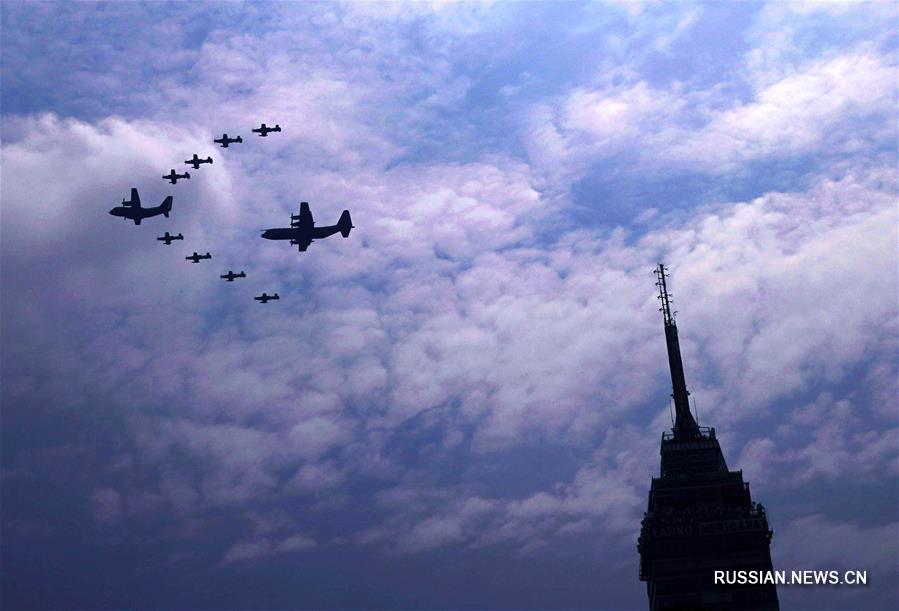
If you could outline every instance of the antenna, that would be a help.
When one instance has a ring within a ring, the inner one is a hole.
[[[659,310],[663,313],[664,325],[669,365],[672,383],[672,397],[674,401],[675,415],[675,421],[673,431],[676,439],[682,440],[696,437],[700,435],[699,428],[690,408],[690,395],[686,385],[678,337],[678,331],[671,308],[672,298],[668,292],[666,279],[669,275],[664,265],[660,263],[654,271],[657,279],[656,285],[659,290],[658,298],[662,304]]]
[[[671,307],[673,300],[673,296],[668,293],[666,279],[670,275],[663,264],[659,263],[658,267],[653,271],[657,278],[656,286],[659,287],[659,294],[657,297],[661,302],[661,306],[659,309],[663,314],[664,322],[666,326],[674,325],[676,312],[672,314]]]

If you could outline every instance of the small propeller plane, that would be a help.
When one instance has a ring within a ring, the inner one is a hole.
[[[185,160],[184,163],[188,165],[192,165],[195,170],[198,169],[201,164],[212,164],[213,160],[210,156],[205,159],[200,159],[196,153],[194,153],[193,158],[189,160]]]
[[[205,255],[201,255],[194,251],[194,253],[190,256],[185,257],[186,260],[190,260],[194,263],[199,263],[200,260],[207,259],[212,259],[211,255],[208,251]]]
[[[165,245],[171,245],[172,241],[179,240],[184,240],[183,235],[180,233],[175,236],[171,235],[167,230],[164,235],[156,238],[157,240],[165,243]]]
[[[191,177],[187,171],[183,174],[177,174],[173,168],[169,174],[161,176],[164,179],[169,180],[172,184],[176,184],[179,179],[188,179]]]
[[[350,214],[348,210],[343,211],[336,225],[316,227],[310,210],[308,202],[301,202],[299,215],[291,215],[291,228],[275,228],[264,230],[261,237],[265,239],[276,240],[290,240],[290,245],[297,245],[300,252],[306,251],[309,245],[316,239],[322,239],[339,232],[344,238],[348,237],[353,227]]]
[[[220,278],[224,279],[229,282],[233,282],[237,278],[245,278],[246,276],[244,271],[237,273],[232,272],[234,271],[229,270],[228,274],[221,275]]]
[[[136,188],[132,188],[130,200],[123,199],[121,206],[116,207],[110,210],[109,214],[133,220],[136,225],[140,225],[142,219],[157,216],[161,214],[168,217],[172,207],[173,196],[167,196],[160,206],[145,208],[141,207],[140,199]]]
[[[267,127],[265,123],[262,123],[260,127],[250,130],[255,133],[258,133],[260,137],[267,137],[268,134],[272,132],[281,132],[281,128],[277,123],[275,127]]]
[[[225,132],[220,139],[214,139],[213,142],[221,145],[222,148],[228,148],[229,144],[236,143],[242,143],[242,137],[238,136],[235,138],[229,138]]]
[[[264,304],[271,300],[279,300],[280,298],[276,292],[274,295],[267,295],[264,291],[263,294],[259,296],[255,296],[254,299]]]

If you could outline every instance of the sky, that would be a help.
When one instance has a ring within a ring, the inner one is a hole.
[[[635,544],[669,414],[670,381],[652,268],[668,265],[688,385],[702,426],[714,426],[730,469],[740,469],[769,516],[775,569],[866,569],[868,587],[780,587],[782,609],[894,609],[899,603],[899,423],[897,419],[897,5],[893,3],[93,3],[0,3],[0,138],[0,504],[0,601],[4,608],[266,609],[646,609]],[[282,225],[307,200],[318,224],[332,224],[348,208],[356,229],[312,244],[307,252],[259,238],[259,230]],[[107,214],[135,186],[148,206],[174,195],[172,218],[150,218],[139,227]],[[174,186],[159,178],[195,153],[215,159]],[[284,129],[263,140],[248,131],[262,122]],[[245,142],[222,150],[210,141],[225,132]],[[154,239],[165,230],[186,238],[167,247]],[[263,307],[251,298],[264,290],[282,298]],[[214,254],[196,266],[182,259],[195,250]],[[232,284],[217,277],[231,268],[248,274]]]

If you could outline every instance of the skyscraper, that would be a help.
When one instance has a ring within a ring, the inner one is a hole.
[[[678,333],[667,288],[665,267],[661,264],[656,269],[672,384],[675,418],[673,430],[662,433],[660,477],[653,477],[638,543],[640,558],[640,579],[646,581],[650,611],[699,610],[762,611],[779,610],[775,586],[771,584],[715,584],[715,571],[770,571],[772,567],[769,545],[773,532],[769,527],[765,511],[761,504],[752,501],[748,482],[743,482],[742,471],[729,471],[713,428],[700,427],[691,412],[678,339]]]

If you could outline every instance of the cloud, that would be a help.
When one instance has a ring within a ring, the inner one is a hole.
[[[470,549],[497,546],[510,546],[517,554],[528,555],[559,538],[586,532],[601,533],[616,540],[635,538],[644,499],[647,473],[653,470],[653,449],[656,439],[632,427],[627,427],[622,431],[609,432],[587,464],[577,469],[570,482],[558,481],[550,491],[539,491],[521,498],[484,497],[471,486],[449,489],[422,488],[414,479],[379,495],[379,506],[389,510],[386,522],[363,532],[358,541],[363,544],[380,543],[401,554],[416,554],[451,546],[460,546]]]
[[[664,358],[645,276],[657,258],[676,261],[677,293],[690,306],[683,347],[692,386],[703,389],[723,382],[725,391],[697,392],[709,417],[723,426],[745,420],[745,407],[766,405],[823,379],[835,384],[855,362],[889,350],[876,330],[888,325],[896,306],[879,287],[890,280],[892,241],[883,229],[895,217],[889,203],[894,187],[884,170],[852,171],[836,180],[822,178],[806,193],[772,193],[754,201],[722,205],[666,226],[664,218],[630,244],[621,232],[602,239],[577,231],[539,249],[529,246],[544,212],[524,166],[497,158],[491,162],[401,168],[337,189],[361,202],[354,239],[328,244],[309,255],[311,284],[287,286],[282,294],[289,299],[313,291],[319,304],[260,317],[253,303],[240,304],[227,318],[197,325],[223,288],[210,279],[196,280],[193,267],[172,268],[153,241],[94,240],[95,227],[84,222],[85,235],[48,233],[45,261],[54,254],[77,262],[74,269],[43,270],[48,279],[75,273],[106,281],[82,285],[66,303],[70,313],[91,321],[90,326],[54,336],[59,357],[15,378],[25,393],[27,376],[70,363],[84,387],[101,388],[133,413],[129,419],[141,454],[162,469],[175,449],[201,464],[203,475],[189,484],[201,503],[240,503],[279,492],[284,482],[274,473],[289,468],[293,491],[345,481],[347,465],[325,467],[328,456],[345,454],[354,443],[390,443],[381,436],[432,410],[453,427],[469,427],[474,451],[502,450],[527,440],[585,440],[591,432],[619,421],[662,389],[663,376],[654,375]],[[116,122],[99,129],[42,118],[40,141],[29,137],[4,149],[4,166],[13,171],[42,166],[42,141],[92,141],[98,160],[120,154],[123,135],[137,139],[153,128]],[[50,222],[69,228],[84,211],[68,203],[84,198],[86,167],[103,162],[82,155],[64,171],[76,178],[71,193],[53,196],[62,204],[39,216],[32,208],[26,181],[4,181],[5,207],[19,231],[3,244],[6,250]],[[43,329],[55,329],[56,302],[49,298],[24,301],[27,291],[6,298],[11,311],[28,312],[38,325],[8,331],[11,350],[22,349]],[[232,201],[233,213],[209,217],[186,203],[184,216],[203,235],[239,235],[242,207]],[[248,274],[276,280],[259,242],[218,241],[223,253],[245,260]],[[185,319],[158,308],[143,308],[167,294],[194,314]],[[18,278],[24,282],[33,259],[19,259],[13,248],[4,263],[19,262]],[[276,271],[296,264],[297,253],[278,248]],[[136,276],[156,276],[127,298],[120,293]],[[225,181],[239,186],[246,174],[224,163]],[[71,394],[50,384],[43,390],[56,403]],[[138,304],[144,309],[130,320],[117,314]],[[119,248],[135,263],[124,266],[115,261]],[[198,191],[198,201],[219,197],[217,191]],[[365,411],[346,411],[360,399],[366,402]],[[136,404],[129,398],[137,387],[144,398]]]
[[[889,609],[895,602],[897,594],[895,587],[880,587],[873,584],[893,583],[897,546],[895,534],[899,528],[898,522],[885,523],[866,527],[849,521],[832,519],[820,514],[810,514],[798,518],[782,529],[772,549],[775,565],[787,571],[824,570],[851,571],[865,571],[867,578],[868,588],[827,588],[817,592],[802,588],[783,588],[778,592],[782,603],[794,605],[811,604],[823,609],[855,607],[860,599],[859,589],[867,590],[867,602],[873,608]]]
[[[526,112],[524,142],[530,160],[550,182],[562,188],[592,173],[601,164],[612,164],[618,171],[663,174],[669,170],[723,175],[753,172],[752,164],[808,157],[830,159],[843,155],[882,150],[895,139],[896,131],[892,116],[897,94],[894,80],[895,60],[868,45],[860,44],[855,50],[802,61],[794,70],[751,86],[747,99],[734,98],[731,86],[724,83],[688,83],[675,80],[664,87],[652,84],[634,71],[621,68],[598,78],[598,84],[573,88],[553,103],[541,102]]]
[[[798,2],[785,3],[768,3],[761,7],[744,35],[751,43],[740,68],[746,79],[758,90],[774,83],[800,70],[801,65],[816,56],[826,60],[841,55],[847,48],[856,47],[870,49],[885,44],[891,33],[882,24],[896,17],[896,7],[884,3]]]
[[[296,534],[279,541],[272,541],[266,538],[255,540],[237,542],[228,550],[223,560],[224,563],[257,561],[281,554],[303,551],[315,548],[317,544],[314,540],[300,534]]]
[[[885,121],[896,99],[895,64],[875,54],[862,53],[847,55],[815,63],[758,91],[753,101],[730,109],[710,113],[709,120],[699,132],[671,139],[666,152],[672,163],[696,166],[715,172],[730,170],[749,161],[821,153],[829,156],[839,152],[852,153],[877,147],[892,138],[895,128]]]

